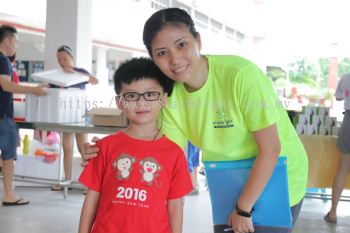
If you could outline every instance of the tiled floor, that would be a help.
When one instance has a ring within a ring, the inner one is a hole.
[[[73,233],[77,232],[80,211],[84,196],[81,190],[76,190],[70,191],[68,198],[64,200],[61,192],[51,192],[48,187],[16,187],[17,193],[30,199],[31,203],[27,206],[15,207],[5,207],[0,205],[0,233]],[[323,219],[323,214],[328,210],[330,203],[314,199],[306,199],[304,203],[300,217],[297,222],[294,233],[336,233],[346,233],[350,232],[350,202],[340,202],[338,225],[327,224]],[[202,188],[199,196],[191,196],[186,199],[184,218],[184,233],[212,233],[211,211],[208,192]]]

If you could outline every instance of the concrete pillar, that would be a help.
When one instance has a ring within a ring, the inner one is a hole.
[[[103,47],[97,47],[96,50],[96,76],[99,80],[99,86],[103,87],[107,87],[108,85],[108,78],[107,59],[107,49]]]
[[[45,69],[51,69],[59,67],[56,56],[57,48],[61,45],[67,45],[71,47],[73,51],[75,59],[75,66],[83,68],[91,72],[92,58],[92,30],[91,26],[92,6],[92,0],[47,0],[46,26],[45,49]]]

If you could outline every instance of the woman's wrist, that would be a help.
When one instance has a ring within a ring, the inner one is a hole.
[[[236,204],[235,208],[237,215],[244,217],[250,218],[252,216],[253,210],[252,208],[250,211],[248,211],[238,208],[240,207]]]

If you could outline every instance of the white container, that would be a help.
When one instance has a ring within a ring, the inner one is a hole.
[[[39,97],[35,95],[31,94],[26,95],[25,113],[25,117],[27,122],[37,122],[60,123],[65,123],[80,122],[84,121],[83,117],[86,111],[85,107],[86,95],[85,90],[74,88],[65,89],[55,88],[48,88],[48,95]]]
[[[13,99],[14,115],[14,119],[17,121],[25,121],[25,95],[23,94],[13,94]]]

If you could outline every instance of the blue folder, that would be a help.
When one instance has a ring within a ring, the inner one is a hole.
[[[213,221],[214,225],[226,224],[229,216],[233,210],[249,176],[255,158],[251,159],[248,159],[236,161],[225,161],[221,162],[205,161],[204,163],[206,176],[212,205]],[[259,198],[253,207],[254,211],[252,216],[254,225],[291,228],[292,224],[292,220],[290,208],[288,189],[287,164],[287,157],[280,157],[273,173],[267,185]]]

